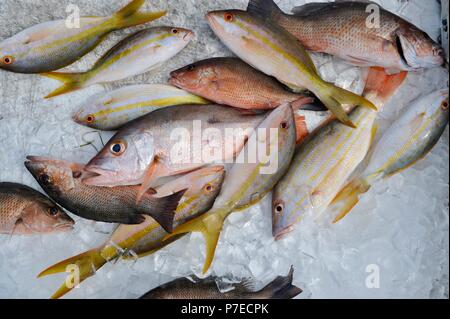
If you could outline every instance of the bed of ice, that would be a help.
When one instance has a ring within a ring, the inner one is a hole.
[[[231,280],[243,277],[253,277],[262,285],[280,274],[286,274],[291,264],[295,267],[294,283],[305,290],[299,298],[448,298],[449,272],[449,218],[448,213],[449,191],[449,129],[426,158],[413,167],[381,184],[375,185],[348,217],[334,226],[322,225],[306,219],[299,224],[295,232],[283,240],[276,242],[271,237],[270,198],[243,213],[230,216],[223,231],[211,273]],[[203,14],[212,9],[245,8],[247,0],[169,0],[147,0],[146,9],[168,9],[169,14],[151,25],[171,25],[192,28],[196,33],[196,38],[182,53],[154,72],[140,75],[112,85],[96,86],[46,101],[43,97],[60,84],[55,81],[34,75],[22,75],[0,71],[0,141],[2,146],[0,180],[19,182],[40,188],[22,164],[26,155],[32,154],[85,162],[97,152],[92,145],[79,147],[89,141],[100,147],[99,134],[72,122],[70,116],[80,102],[94,93],[131,83],[165,83],[169,71],[203,58],[231,55],[208,28]],[[36,275],[49,265],[102,243],[108,236],[112,225],[83,220],[76,217],[77,222],[73,233],[27,237],[0,235],[0,298],[48,298],[64,280],[64,274],[36,280]],[[134,262],[109,263],[65,297],[70,298],[135,298],[152,288],[177,277],[199,272],[203,259],[203,240],[194,233],[153,255]],[[66,6],[73,3],[79,6],[82,15],[109,15],[125,4],[126,0],[3,0],[0,10],[0,39],[11,36],[25,28],[44,21],[66,17]],[[389,124],[416,97],[447,85],[448,73],[434,69],[409,75],[405,84],[385,108],[380,118],[382,128]],[[407,18],[436,38],[440,31],[440,5],[435,0],[385,0],[377,2]],[[330,80],[338,80],[341,85],[350,85],[359,74],[357,70],[328,57],[314,55],[315,60],[323,76]],[[104,52],[132,29],[112,33],[96,50],[67,69],[86,70]],[[373,266],[379,269],[379,288],[367,288],[366,281]],[[277,2],[287,13],[293,6],[303,4],[305,0],[282,0]],[[111,134],[101,133],[105,141]]]

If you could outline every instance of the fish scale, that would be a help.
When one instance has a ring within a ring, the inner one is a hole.
[[[83,165],[38,157],[28,156],[25,165],[49,196],[61,205],[73,213],[84,218],[106,222],[117,222],[127,224],[139,224],[145,220],[143,214],[150,215],[166,229],[171,231],[173,222],[173,213],[183,192],[176,193],[167,197],[156,197],[151,194],[146,194],[142,201],[136,202],[137,187],[117,187],[113,188],[101,187],[95,187],[84,185],[81,181],[85,173]]]
[[[288,91],[276,80],[263,74],[237,58],[230,58],[213,58],[199,61],[172,72],[169,82],[174,85],[190,92],[201,96],[216,103],[247,109],[272,109],[284,103],[295,103],[297,108],[298,107],[310,101],[306,96]]]
[[[102,56],[89,71],[78,73],[66,73],[56,72],[42,73],[41,75],[64,82],[64,85],[50,93],[46,98],[53,97],[92,85],[115,81],[146,72],[156,67],[174,56],[187,46],[193,36],[193,32],[187,29],[172,27],[154,27],[139,31],[123,39]]]
[[[73,115],[73,119],[80,124],[102,130],[115,130],[132,120],[163,107],[184,104],[205,104],[209,102],[202,98],[168,85],[152,84],[145,84],[143,85],[132,85],[108,92],[103,92],[95,95],[87,99],[79,108],[77,112]]]
[[[66,20],[60,20],[45,22],[24,30],[12,37],[0,42],[0,68],[14,72],[25,73],[42,73],[59,69],[73,63],[96,47],[102,41],[104,37],[112,31],[145,23],[163,16],[165,12],[144,13],[138,12],[145,0],[134,0],[110,17],[80,17],[80,27],[71,27],[67,26]]]
[[[313,62],[303,46],[296,38],[281,27],[272,23],[265,18],[240,10],[211,11],[207,15],[209,24],[215,33],[230,50],[247,63],[266,74],[274,77],[279,81],[297,92],[308,88],[334,115],[339,121],[354,128],[345,111],[345,105],[363,105],[369,108],[376,108],[371,102],[360,96],[325,81],[319,75]]]
[[[310,209],[314,210],[314,214],[319,214],[323,212],[334,197],[333,191],[340,188],[356,166],[360,163],[364,157],[369,146],[371,131],[371,127],[375,118],[376,112],[371,110],[358,108],[349,116],[357,125],[358,129],[347,128],[337,123],[333,123],[331,128],[325,132],[321,132],[310,142],[314,147],[307,151],[303,151],[300,146],[298,158],[294,158],[293,163],[301,163],[290,170],[287,176],[291,177],[286,180],[288,184],[292,183],[294,179],[301,175],[301,185],[306,185],[309,191],[304,194],[291,190],[290,194],[291,198],[285,197],[289,200],[294,200],[294,207],[300,211],[306,212]],[[303,205],[307,197],[311,198],[312,207]],[[299,212],[292,210],[288,218],[289,219]],[[339,131],[339,135],[332,134],[334,130]],[[279,183],[282,189],[284,181]],[[325,155],[331,151],[330,156]],[[360,140],[366,141],[365,143]]]
[[[374,147],[367,166],[362,172],[347,183],[336,196],[331,205],[330,210],[335,216],[335,222],[345,217],[359,201],[359,197],[370,189],[371,185],[381,180],[397,173],[411,166],[428,153],[437,142],[447,126],[449,117],[448,104],[448,89],[444,89],[433,92],[414,101],[400,117],[382,136],[378,143]]]
[[[376,128],[374,124],[377,114],[374,110],[358,106],[348,115],[357,127],[353,129],[343,125],[339,122],[334,121],[328,124],[314,134],[299,147],[288,172],[274,188],[272,217],[273,225],[273,234],[277,240],[288,233],[301,218],[307,214],[315,218],[324,212],[336,196],[349,177],[365,157],[369,149]],[[393,75],[388,75],[378,68],[370,68],[363,96],[372,100],[379,110],[401,84],[406,76],[406,72]]]
[[[131,251],[134,256],[142,257],[152,253],[164,247],[183,235],[176,236],[168,240],[162,240],[168,233],[151,217],[146,216],[144,222],[138,225],[119,225],[107,241],[98,247],[62,261],[41,272],[38,277],[45,276],[66,271],[66,265],[77,264],[81,269],[80,283],[96,273],[107,262],[121,257],[126,258]],[[168,195],[181,190],[188,188],[176,210],[175,214],[174,225],[178,226],[208,210],[212,205],[220,190],[224,176],[223,166],[209,166],[187,174],[166,183],[156,189],[160,196]],[[71,290],[64,283],[51,298],[59,298]]]
[[[346,1],[327,3],[310,3],[294,8],[292,15],[286,14],[271,0],[250,0],[247,11],[275,22],[297,38],[308,50],[326,53],[339,57],[353,64],[361,66],[380,66],[396,72],[403,70],[410,71],[422,68],[428,68],[445,65],[444,50],[425,33],[406,20],[384,9],[376,3],[364,1]]]
[[[177,227],[166,239],[189,232],[200,232],[204,237],[206,244],[206,256],[203,268],[203,274],[207,271],[211,265],[214,258],[216,248],[225,219],[234,211],[243,209],[262,199],[273,187],[277,181],[281,178],[288,168],[294,153],[296,132],[293,111],[290,104],[284,104],[274,110],[258,125],[258,129],[253,133],[228,172],[221,191],[212,208],[205,214]],[[268,155],[270,164],[276,165],[271,173],[260,170],[267,165],[260,158],[255,158],[255,161],[250,161],[245,157],[248,152],[255,152],[264,149]],[[257,144],[253,150],[251,141],[252,137]],[[277,132],[276,136],[272,135],[273,129]],[[261,129],[265,134],[260,137]]]
[[[19,184],[6,182],[0,182],[0,233],[11,234],[25,234],[42,233],[62,231],[71,229],[74,221],[68,216],[51,200],[37,191],[27,186]],[[54,213],[50,212],[54,209]]]

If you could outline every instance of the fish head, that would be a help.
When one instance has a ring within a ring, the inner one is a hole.
[[[77,123],[88,127],[101,129],[101,124],[103,120],[107,118],[108,109],[109,109],[115,98],[108,93],[101,93],[90,97],[80,105],[77,111],[72,115],[72,119]]]
[[[191,30],[183,28],[177,27],[173,27],[168,30],[174,37],[175,37],[182,40],[185,44],[189,43],[193,38],[194,36],[194,32]]]
[[[37,233],[47,233],[62,232],[72,230],[74,222],[60,207],[51,201],[47,202],[40,201],[42,202],[36,202],[31,204],[25,208],[21,216],[21,221],[30,231]]]
[[[174,71],[170,73],[169,83],[173,85],[186,90],[190,92],[197,93],[202,93],[211,90],[211,88],[216,89],[216,85],[215,84],[218,79],[217,71],[215,65],[209,59],[202,61],[196,62]]]
[[[48,233],[68,231],[73,228],[74,221],[52,200],[40,194],[38,195],[26,205],[23,210],[20,218],[20,222],[30,233]]]
[[[448,122],[449,114],[449,92],[447,88],[445,89],[441,89],[433,92],[424,98],[428,100],[428,103],[422,103],[423,107],[423,112],[425,112],[429,118],[436,116],[436,112],[438,112],[439,118],[445,120],[445,122]]]
[[[173,193],[185,190],[184,197],[188,198],[193,197],[199,197],[217,196],[222,184],[225,173],[224,167],[221,165],[213,165],[204,167],[182,175],[173,179],[168,182],[163,184],[157,188],[157,192],[158,196],[167,196]]]
[[[219,194],[223,180],[224,180],[225,172],[223,165],[215,165],[213,166],[209,166],[192,172],[187,176],[190,182],[189,187],[184,195],[189,197],[194,196],[198,196],[211,197],[215,198]]]
[[[233,37],[237,39],[238,38],[246,35],[244,29],[246,29],[241,26],[246,26],[252,18],[249,13],[241,10],[220,10],[216,11],[212,11],[207,13],[206,17],[209,24],[215,33],[221,37],[229,38]]]
[[[0,69],[2,69],[14,72],[20,72],[26,70],[28,62],[28,56],[29,48],[26,43],[26,39],[23,39],[22,34],[20,33],[13,37],[0,42]]]
[[[141,184],[143,175],[154,159],[154,142],[152,134],[143,130],[135,130],[131,124],[116,133],[97,155],[89,161],[84,170],[94,174],[82,180],[85,185],[100,186],[110,186],[132,185]]]
[[[437,66],[442,66],[446,64],[445,53],[442,47],[435,42],[424,32],[416,28],[408,27],[400,29],[397,33],[397,48],[402,59],[409,69],[413,70],[423,68],[429,68]]]
[[[57,199],[63,194],[65,194],[75,188],[82,178],[87,176],[89,174],[84,171],[84,165],[61,160],[58,160],[35,156],[27,156],[27,161],[25,162],[25,166],[44,190],[52,197]]]
[[[295,207],[295,200],[287,200],[284,192],[282,187],[277,186],[273,191],[272,202],[272,233],[275,240],[279,240],[289,233],[294,229],[294,225],[298,222],[298,217],[300,212]]]
[[[164,27],[159,27],[148,29],[151,32],[155,32],[159,34],[160,42],[165,50],[172,50],[172,48],[177,52],[184,47],[192,40],[194,36],[194,32],[188,29],[177,27],[162,26]]]

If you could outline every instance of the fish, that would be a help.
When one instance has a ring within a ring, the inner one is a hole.
[[[218,58],[212,58],[196,62],[174,71],[170,73],[169,83],[180,88],[205,98],[216,103],[245,109],[260,110],[272,109],[284,103],[291,103],[294,108],[299,108],[313,102],[313,99],[302,94],[294,93],[286,90],[284,86],[274,79],[255,69],[238,58],[228,57],[222,57]]]
[[[212,208],[204,214],[182,225],[175,228],[173,232],[164,238],[169,239],[174,236],[191,232],[198,232],[203,235],[206,245],[206,255],[202,272],[206,273],[212,264],[216,248],[225,219],[234,211],[245,209],[261,200],[275,185],[288,169],[293,156],[295,147],[296,131],[292,106],[288,103],[280,106],[269,113],[250,137],[234,163],[227,173],[220,194],[216,199]],[[259,156],[252,157],[257,151],[260,156],[261,149],[265,151],[266,159]],[[275,130],[276,134],[272,134]]]
[[[146,23],[165,15],[166,11],[150,12],[139,12],[140,7],[144,4],[145,0],[134,0],[110,17],[80,17],[79,27],[69,27],[65,19],[45,22],[26,29],[11,37],[0,42],[0,69],[18,73],[43,73],[60,69],[73,63],[95,48],[110,32]]]
[[[300,294],[303,290],[292,284],[293,276],[293,268],[292,266],[287,276],[279,276],[259,290],[255,290],[252,280],[244,280],[239,283],[233,285],[232,290],[223,292],[219,290],[217,282],[221,279],[213,276],[202,279],[197,279],[194,282],[187,278],[179,278],[151,290],[139,298],[142,299],[291,299]]]
[[[194,105],[172,106],[157,110],[125,125],[113,136],[99,153],[87,163],[86,170],[97,175],[83,179],[84,184],[99,186],[137,185],[144,184],[150,186],[160,178],[166,176],[172,176],[194,170],[215,160],[202,156],[201,150],[209,148],[215,149],[217,153],[222,152],[217,160],[223,162],[232,160],[242,147],[248,135],[247,130],[256,127],[264,118],[265,114],[247,115],[242,110],[220,105],[209,104],[207,105]],[[208,136],[199,137],[195,141],[194,122],[198,123],[202,134],[209,129],[218,129],[223,139],[219,139],[219,145],[214,146],[215,141],[209,141]],[[181,158],[177,157],[178,153],[171,154],[178,146],[191,148],[181,154]],[[243,134],[225,134],[225,129],[236,131]],[[188,136],[184,139],[173,134],[178,132]]]
[[[175,211],[183,194],[183,190],[165,197],[156,197],[151,193],[146,194],[141,202],[136,203],[137,187],[96,187],[83,184],[82,180],[88,173],[84,171],[84,165],[65,161],[33,156],[27,156],[26,167],[36,180],[49,196],[63,207],[76,215],[87,219],[105,222],[128,224],[139,224],[145,221],[144,214],[153,217],[168,233],[172,230]]]
[[[38,275],[39,278],[53,274],[65,272],[68,265],[78,265],[80,272],[79,283],[94,275],[106,263],[120,258],[127,259],[144,257],[155,252],[183,236],[177,236],[167,240],[162,240],[168,233],[153,219],[149,216],[145,216],[146,220],[142,223],[137,225],[119,225],[107,241],[101,245],[95,248],[67,259],[47,268]],[[215,165],[202,168],[171,180],[158,188],[158,193],[165,196],[187,188],[175,213],[174,225],[178,226],[210,209],[221,188],[225,174],[224,167],[220,165]],[[65,283],[50,297],[53,299],[60,298],[71,290],[74,286],[68,287]]]
[[[277,6],[273,0],[250,0],[246,11],[270,20],[279,25],[297,38],[307,50],[325,53],[338,57],[354,65],[361,66],[376,66],[385,68],[391,73],[397,73],[401,71],[414,71],[425,68],[430,68],[447,64],[446,63],[444,50],[423,31],[408,21],[386,10],[378,4],[368,1],[341,1],[321,3],[310,3],[294,8],[292,15],[286,14]]]
[[[98,130],[111,131],[116,130],[125,124],[141,116],[148,114],[155,110],[168,106],[187,104],[207,104],[211,102],[200,97],[174,87],[169,85],[157,84],[144,84],[127,86],[108,92],[102,92],[89,97],[79,108],[72,117],[75,122]]]
[[[0,234],[19,235],[43,234],[48,233],[64,232],[72,230],[74,222],[56,203],[41,193],[25,185],[8,182],[0,182]]]
[[[284,237],[293,230],[302,217],[308,215],[318,219],[331,203],[343,185],[365,157],[368,152],[377,128],[375,121],[378,112],[362,106],[358,106],[352,110],[349,116],[357,124],[357,128],[353,129],[335,120],[331,121],[302,143],[297,150],[288,172],[283,176],[275,187],[272,194],[272,231],[274,238],[278,240]],[[403,82],[406,76],[406,72],[389,75],[381,68],[372,68],[369,72],[363,95],[375,103],[380,110],[385,103],[396,91]]]
[[[358,95],[323,80],[318,73],[312,60],[300,42],[292,35],[280,27],[255,15],[239,10],[209,11],[207,18],[209,25],[222,42],[235,54],[245,62],[266,74],[275,78],[292,89],[299,91],[306,89],[310,91],[335,115],[338,120],[354,129],[355,125],[349,119],[343,107],[344,104],[361,105],[373,109],[377,109],[371,102]]]
[[[330,206],[330,211],[336,216],[334,222],[338,221],[348,214],[359,201],[359,197],[368,191],[373,184],[386,179],[412,166],[418,161],[427,155],[438,141],[446,128],[449,121],[449,102],[448,89],[441,89],[421,97],[412,102],[405,112],[387,129],[371,152],[368,165],[363,172],[354,177],[343,187]]]
[[[186,47],[194,35],[192,31],[183,28],[163,26],[164,27],[154,27],[141,30],[123,39],[104,54],[94,65],[89,71],[74,73],[52,72],[40,73],[40,75],[65,83],[44,98],[49,98],[65,94],[95,84],[99,84],[116,81],[123,79],[149,71],[173,57]]]

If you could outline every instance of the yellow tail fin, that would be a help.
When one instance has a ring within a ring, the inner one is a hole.
[[[52,299],[56,299],[61,297],[71,290],[77,285],[94,274],[100,268],[108,261],[102,257],[99,249],[93,249],[60,262],[42,271],[37,277],[40,278],[48,275],[66,272],[70,273],[73,272],[70,279],[70,284],[66,280],[60,287],[50,298]]]
[[[177,227],[173,232],[165,237],[164,241],[174,236],[186,233],[193,232],[200,232],[203,236],[205,240],[206,248],[206,255],[204,265],[202,270],[203,274],[207,272],[211,265],[214,258],[216,248],[224,221],[225,217],[223,216],[225,215],[218,212],[211,211],[207,213]]]
[[[146,23],[152,21],[161,17],[165,15],[167,11],[149,12],[137,12],[142,6],[146,0],[134,0],[113,15],[113,20],[117,29],[124,28],[138,25]]]
[[[322,102],[334,115],[338,120],[344,124],[354,128],[356,126],[351,121],[348,116],[343,107],[343,105],[353,105],[364,106],[374,110],[377,110],[376,106],[365,98],[354,93],[338,87],[331,83],[323,82],[322,88],[314,92],[317,96]]]
[[[347,215],[359,201],[359,195],[360,195],[368,191],[370,187],[370,185],[366,180],[361,178],[358,178],[351,181],[339,192],[330,205],[333,209],[338,211],[338,215],[334,219],[333,223],[337,222]]]
[[[69,73],[51,72],[46,73],[41,73],[40,75],[53,79],[57,80],[64,83],[63,85],[52,92],[45,97],[46,99],[67,93],[77,90],[83,87],[83,85],[87,77],[87,73]]]

